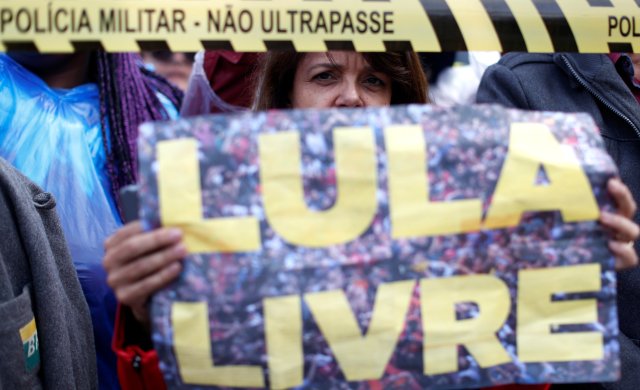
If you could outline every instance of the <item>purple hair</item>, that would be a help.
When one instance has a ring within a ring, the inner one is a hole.
[[[156,94],[161,94],[167,97],[179,111],[183,93],[163,78],[142,67],[140,57],[134,53],[113,53],[97,52],[95,59],[97,70],[97,82],[100,93],[101,126],[105,149],[107,154],[107,168],[113,193],[117,200],[120,188],[133,183],[137,180],[137,148],[138,126],[142,123],[148,121],[169,119],[168,114]],[[107,120],[109,131],[107,135]]]

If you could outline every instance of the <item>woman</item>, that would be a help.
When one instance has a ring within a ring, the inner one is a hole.
[[[384,106],[390,104],[427,103],[427,83],[418,56],[414,52],[362,54],[347,52],[313,53],[306,54],[285,52],[270,52],[265,55],[257,72],[256,89],[253,107],[257,110],[277,108],[307,108]],[[104,265],[109,275],[109,284],[114,288],[120,302],[130,307],[137,319],[143,323],[147,322],[146,302],[151,294],[175,278],[180,273],[180,260],[186,253],[180,242],[180,231],[172,229],[160,229],[144,234],[139,223],[131,223],[108,239],[105,244],[106,252]]]
[[[300,54],[284,52],[266,54],[256,81],[256,93],[253,107],[258,110],[281,108],[371,107],[407,103],[427,103],[427,83],[418,59],[415,53],[392,53],[362,54],[351,52],[339,52]],[[139,222],[127,225],[107,240],[104,264],[109,276],[109,282],[116,292],[118,298],[128,309],[122,311],[123,321],[130,313],[140,324],[148,324],[149,320],[146,304],[150,296],[175,278],[181,271],[181,260],[186,253],[179,230],[163,228],[144,233]],[[628,241],[637,238],[639,228],[629,220],[629,215],[633,214],[635,206],[626,187],[613,180],[608,187],[621,208],[622,217],[603,213],[602,223],[617,232],[621,241]],[[120,368],[132,385],[143,386],[149,377],[158,378],[157,359],[153,353],[146,352],[137,346],[132,346],[121,351],[121,355],[137,365],[140,373],[136,374],[125,362]],[[611,248],[623,264],[631,266],[638,262],[634,252],[614,242]],[[132,335],[121,326],[115,338],[116,347],[120,347],[125,339]],[[152,362],[141,367],[140,362]]]
[[[135,182],[137,169],[136,164],[137,126],[144,121],[167,119],[175,115],[182,94],[164,80],[140,67],[138,55],[80,52],[69,55],[42,55],[35,53],[18,53],[0,56],[0,155],[56,198],[61,222],[81,285],[91,313],[96,347],[100,389],[117,389],[116,360],[110,347],[117,301],[106,283],[106,276],[101,265],[104,239],[122,226],[116,194],[123,186]]]
[[[256,90],[253,106],[254,110],[266,110],[276,108],[314,108],[382,106],[393,104],[427,103],[427,82],[418,57],[413,52],[401,53],[360,53],[338,52],[305,54],[290,52],[266,54],[261,68],[257,74]]]

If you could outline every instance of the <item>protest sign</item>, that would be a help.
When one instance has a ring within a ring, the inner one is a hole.
[[[507,383],[594,382],[614,380],[619,374],[614,262],[607,246],[607,235],[597,221],[600,209],[612,208],[605,184],[616,172],[592,120],[587,115],[526,112],[491,106],[444,108],[412,105],[382,108],[278,111],[209,116],[143,125],[140,130],[141,216],[148,226],[178,226],[184,231],[188,255],[180,279],[154,297],[152,304],[153,337],[167,384],[173,387],[202,386],[248,388],[458,388]]]

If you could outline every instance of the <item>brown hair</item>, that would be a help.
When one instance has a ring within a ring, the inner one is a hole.
[[[252,108],[256,110],[264,110],[276,108],[286,108],[290,106],[289,95],[292,90],[295,73],[298,65],[305,54],[286,51],[271,51],[262,56],[260,63],[254,76],[255,93]],[[391,104],[428,103],[427,92],[427,81],[418,56],[414,51],[406,52],[361,53],[367,63],[373,68],[388,75],[392,81]]]

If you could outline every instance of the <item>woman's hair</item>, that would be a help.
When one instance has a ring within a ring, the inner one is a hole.
[[[280,52],[268,52],[263,56],[254,76],[255,92],[252,108],[256,110],[265,110],[275,108],[290,108],[290,101],[289,97],[293,87],[293,82],[297,67],[305,54],[293,52],[282,51]],[[372,68],[389,76],[392,82],[391,104],[427,103],[427,81],[419,58],[414,51],[401,52],[361,53],[365,60]]]
[[[121,188],[136,181],[137,175],[137,147],[138,125],[147,121],[170,119],[157,94],[162,94],[179,110],[183,93],[163,78],[144,68],[138,55],[131,53],[113,53],[97,52],[93,60],[91,73],[95,75],[100,94],[100,102],[101,124],[104,146],[107,156],[107,168],[112,190],[116,199]],[[107,122],[109,130],[107,135]]]

